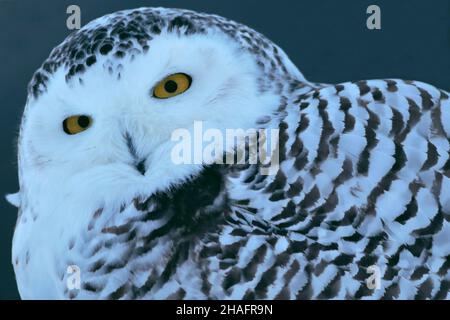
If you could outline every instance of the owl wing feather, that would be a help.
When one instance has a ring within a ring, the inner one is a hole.
[[[276,238],[267,243],[266,258],[273,254],[273,264],[262,271],[259,285],[263,292],[254,291],[257,298],[387,298],[448,298],[450,275],[450,235],[449,168],[450,101],[448,93],[421,82],[394,80],[373,80],[348,83],[320,88],[294,97],[292,103],[280,125],[280,148],[282,161],[278,173],[272,177],[263,177],[255,170],[248,170],[237,183],[245,185],[247,190],[243,193],[241,187],[231,196],[245,202],[268,227]],[[365,281],[371,277],[370,266],[378,267],[381,279],[378,290],[369,289]],[[276,254],[280,241],[286,241],[283,252]],[[285,264],[277,262],[287,253]],[[248,217],[239,223],[248,226]],[[248,228],[242,228],[242,233],[247,232]],[[247,240],[253,236],[246,233]]]
[[[344,299],[445,299],[449,298],[450,278],[450,235],[449,168],[450,101],[448,93],[423,83],[397,80],[375,80],[347,83],[314,89],[308,93],[294,94],[283,111],[280,123],[280,168],[274,176],[262,175],[257,165],[230,167],[215,165],[207,167],[200,176],[170,192],[151,195],[146,199],[137,199],[115,215],[124,217],[94,236],[85,247],[91,257],[83,288],[78,297],[184,299]],[[115,254],[105,255],[99,248],[110,246]],[[366,283],[372,276],[379,277],[374,288]]]

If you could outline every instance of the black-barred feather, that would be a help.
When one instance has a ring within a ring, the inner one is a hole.
[[[199,174],[167,190],[133,198],[118,210],[107,205],[92,212],[91,220],[83,235],[71,240],[67,250],[90,266],[83,271],[81,290],[76,291],[64,290],[64,298],[145,299],[450,299],[450,102],[448,93],[423,83],[390,79],[349,82],[336,85],[313,84],[296,79],[297,75],[291,75],[276,46],[259,34],[246,27],[219,17],[180,10],[138,9],[108,16],[102,23],[73,34],[52,52],[51,56],[35,74],[29,88],[31,97],[36,100],[48,90],[49,77],[63,65],[67,70],[66,82],[81,75],[97,61],[96,55],[114,54],[116,59],[148,52],[151,39],[165,32],[173,32],[181,36],[204,34],[208,28],[221,32],[238,42],[241,48],[253,56],[263,77],[258,78],[261,92],[271,90],[281,96],[273,112],[253,121],[262,128],[274,124],[280,130],[279,147],[281,163],[274,175],[262,175],[260,165],[207,165]],[[369,287],[366,282],[372,276],[379,276],[377,288]],[[76,261],[57,261],[64,269]],[[104,222],[104,215],[124,218]]]

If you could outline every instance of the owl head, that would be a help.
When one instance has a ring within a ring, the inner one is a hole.
[[[117,182],[124,178],[136,185],[156,185],[161,189],[182,181],[201,169],[201,166],[174,166],[170,161],[171,133],[178,128],[192,129],[194,121],[202,121],[205,127],[222,130],[229,128],[253,129],[262,117],[275,117],[285,91],[304,79],[282,50],[258,33],[244,26],[214,15],[200,14],[184,10],[143,8],[114,13],[95,20],[71,35],[51,52],[50,56],[34,75],[29,87],[29,95],[22,122],[19,145],[21,182],[30,179],[39,184],[57,185],[94,183],[100,177]]]

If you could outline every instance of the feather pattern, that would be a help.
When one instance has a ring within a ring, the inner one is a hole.
[[[70,84],[73,78],[80,77],[102,56],[123,47],[123,53],[102,61],[105,71],[115,65],[117,73],[125,56],[145,54],[153,37],[176,30],[180,37],[215,30],[236,38],[240,48],[251,55],[259,67],[258,94],[269,92],[277,97],[270,110],[263,109],[250,121],[261,128],[279,128],[280,166],[272,176],[260,174],[261,165],[205,165],[175,183],[160,183],[176,171],[170,166],[134,191],[133,187],[141,183],[135,169],[120,170],[120,176],[133,177],[122,184],[118,178],[104,182],[115,187],[113,194],[103,198],[102,188],[91,190],[36,197],[30,189],[41,191],[54,180],[50,176],[31,186],[28,172],[21,172],[21,191],[9,200],[20,206],[13,260],[22,296],[82,299],[450,299],[450,101],[448,93],[424,83],[394,79],[350,82],[334,85],[308,83],[279,48],[251,29],[219,17],[178,10],[144,8],[110,15],[93,22],[55,49],[30,83],[30,105],[51,90],[51,79],[59,68],[64,68],[64,81]],[[81,288],[72,291],[66,284],[71,275],[64,272],[71,265],[79,265],[82,271]],[[41,165],[31,140],[21,139],[21,150],[32,150],[19,154],[23,164],[28,156]],[[373,265],[380,270],[380,288],[370,289],[367,284]],[[33,277],[28,265],[39,255],[39,262],[34,262],[47,277]],[[126,143],[136,159],[139,155],[127,130]],[[63,213],[68,225],[59,229],[55,221]],[[35,231],[39,225],[60,240]],[[40,211],[45,206],[48,216],[46,221]],[[165,159],[162,153],[156,153],[160,164]],[[34,242],[39,248],[34,252],[28,251]],[[97,195],[102,201],[92,202],[88,199]],[[28,125],[24,114],[22,130]],[[146,175],[145,168],[140,166],[139,173]],[[222,96],[216,96],[213,103],[218,103]]]
[[[448,203],[444,186],[448,183],[449,144],[447,132],[441,124],[448,121],[442,109],[450,107],[448,94],[421,83],[396,80],[376,80],[340,84],[293,96],[287,108],[288,114],[279,124],[288,137],[282,149],[285,153],[279,170],[275,176],[260,176],[252,165],[241,167],[207,167],[200,176],[177,190],[136,200],[117,215],[126,214],[126,221],[119,221],[88,238],[86,243],[77,243],[77,247],[89,253],[92,264],[91,272],[79,294],[81,298],[234,299],[415,299],[447,299],[448,295],[450,250],[448,244],[450,233]],[[381,288],[373,291],[367,288],[368,268],[374,264],[381,269]],[[94,250],[100,244],[110,250]],[[396,90],[387,90],[395,84]]]

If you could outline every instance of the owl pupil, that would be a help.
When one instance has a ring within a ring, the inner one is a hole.
[[[89,117],[85,116],[80,116],[77,121],[79,126],[82,128],[86,128],[88,127],[90,122]]]
[[[172,80],[168,80],[164,85],[164,89],[169,93],[173,93],[177,91],[178,86],[176,82]]]

